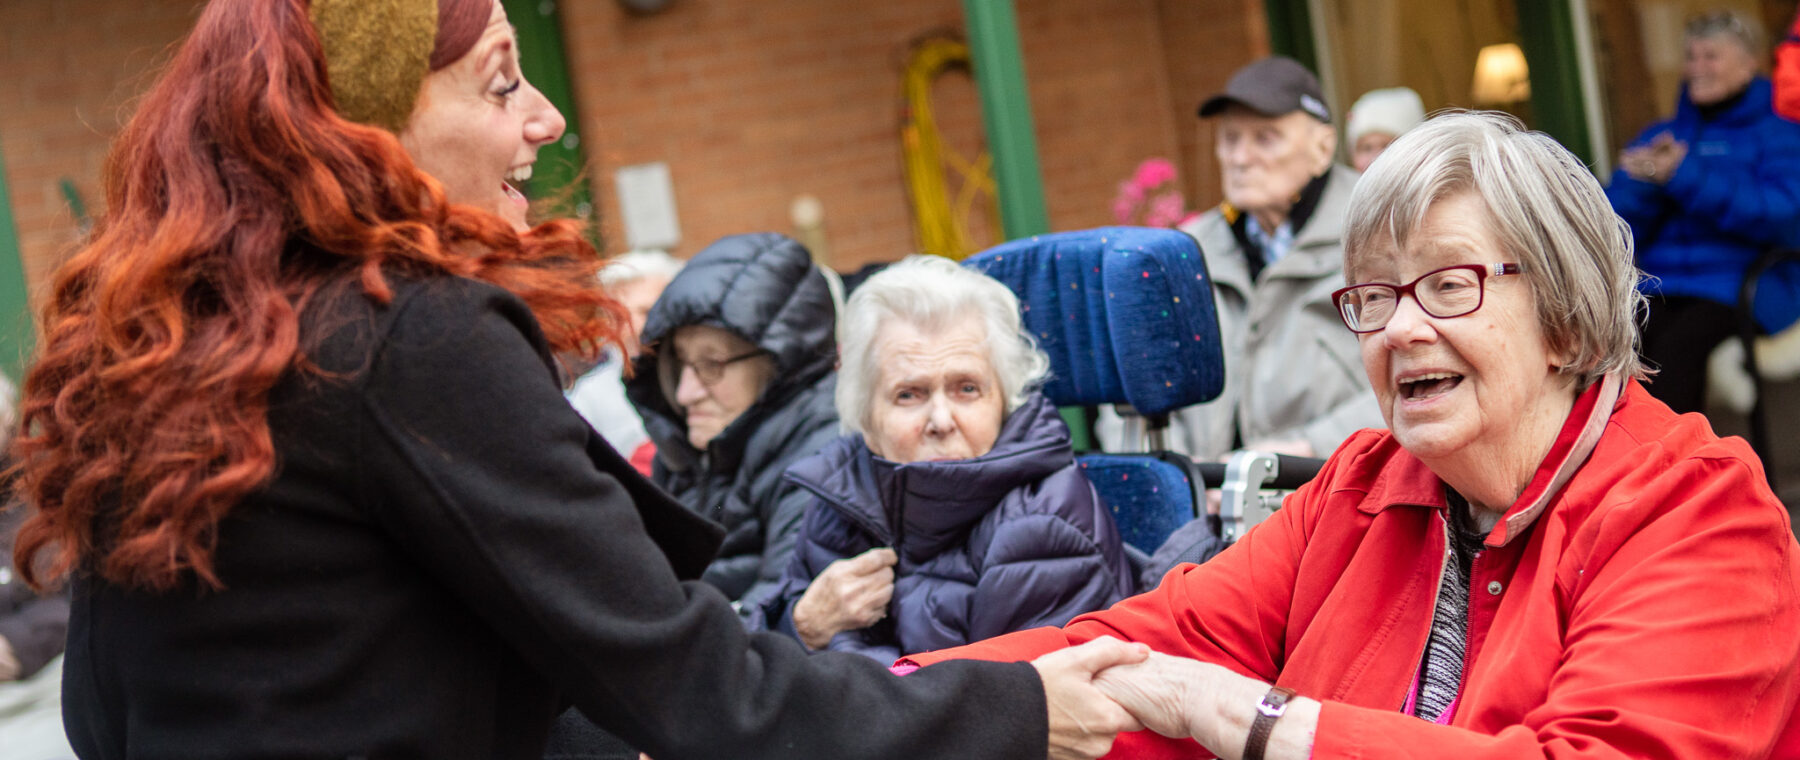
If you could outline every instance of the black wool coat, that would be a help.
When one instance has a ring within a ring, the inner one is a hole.
[[[1039,680],[1029,664],[959,663],[898,678],[864,657],[811,655],[784,635],[747,633],[722,594],[695,578],[713,555],[719,533],[641,478],[565,403],[539,326],[519,299],[483,283],[441,277],[396,281],[392,305],[381,307],[355,292],[317,302],[304,320],[309,355],[325,373],[289,376],[272,392],[268,416],[280,467],[274,481],[245,499],[219,524],[215,563],[225,588],[146,593],[83,575],[76,584],[64,676],[65,728],[83,760],[318,758],[538,759],[551,718],[570,701],[599,725],[658,758],[949,757],[1042,758],[1046,751],[1046,710]]]

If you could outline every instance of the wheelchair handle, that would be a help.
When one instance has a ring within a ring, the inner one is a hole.
[[[1277,490],[1293,490],[1310,481],[1321,470],[1325,460],[1314,458],[1283,455],[1275,455],[1276,462],[1274,480],[1264,484],[1264,487]],[[1225,463],[1206,462],[1196,462],[1195,467],[1200,479],[1206,488],[1215,489],[1222,487],[1225,482],[1227,466]]]
[[[1275,455],[1276,467],[1274,479],[1265,485],[1265,487],[1280,490],[1294,490],[1312,480],[1322,468],[1326,460],[1317,458],[1282,455]]]
[[[1288,491],[1298,488],[1316,476],[1323,465],[1323,460],[1240,450],[1225,466],[1224,476],[1220,485],[1221,503],[1222,538],[1230,544],[1280,508],[1280,496],[1263,493],[1269,490]]]

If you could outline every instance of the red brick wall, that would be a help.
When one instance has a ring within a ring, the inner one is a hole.
[[[28,285],[35,299],[45,285],[50,270],[77,240],[76,227],[59,182],[70,178],[93,214],[102,206],[99,178],[108,143],[121,125],[128,101],[148,84],[147,76],[164,58],[171,44],[189,30],[197,13],[193,0],[8,0],[0,3],[0,139]]]
[[[636,18],[609,2],[562,3],[564,33],[602,216],[611,225],[618,212],[609,177],[618,166],[665,160],[671,168],[687,256],[722,235],[755,230],[790,231],[788,207],[794,196],[808,192],[824,200],[833,264],[846,271],[869,261],[894,259],[915,249],[897,132],[902,68],[909,41],[934,29],[963,29],[960,0],[911,0],[901,3],[847,3],[840,0],[797,0],[760,4],[716,0],[679,0],[662,14]],[[1217,89],[1233,69],[1267,50],[1261,0],[1032,0],[1016,4],[1052,228],[1070,229],[1111,223],[1110,198],[1140,160],[1158,155],[1176,159],[1201,199],[1216,203],[1218,182],[1208,148],[1202,157],[1193,109],[1207,88]],[[940,81],[934,109],[949,141],[970,156],[983,144],[978,101],[968,78],[954,75]],[[623,241],[622,231],[609,225],[610,239]]]
[[[1261,0],[1234,0],[1230,3],[1198,3],[1191,0],[1158,0],[1165,41],[1162,50],[1170,77],[1168,111],[1175,124],[1190,206],[1197,209],[1210,208],[1223,200],[1218,163],[1214,155],[1211,122],[1203,122],[1196,117],[1200,100],[1223,89],[1232,72],[1244,63],[1270,55],[1266,19]]]
[[[840,270],[897,257],[915,249],[898,136],[901,73],[909,41],[933,30],[962,31],[961,0],[874,3],[815,0],[751,3],[740,0],[678,0],[663,14],[633,18],[609,0],[565,0],[559,4],[580,118],[603,219],[617,216],[610,172],[622,165],[661,160],[671,165],[687,255],[726,233],[760,230],[790,231],[789,204],[801,192],[823,199],[833,262]],[[1052,227],[1069,229],[1110,223],[1110,198],[1138,161],[1154,155],[1176,158],[1201,204],[1217,202],[1217,175],[1191,109],[1238,65],[1267,49],[1260,0],[1015,0]],[[72,178],[94,213],[101,211],[99,175],[106,148],[131,100],[196,15],[194,0],[11,0],[0,4],[0,137],[29,281],[35,294],[77,236],[58,180]],[[984,145],[976,88],[965,74],[939,79],[933,108],[948,142],[970,158]],[[623,232],[612,228],[608,238],[623,246]]]

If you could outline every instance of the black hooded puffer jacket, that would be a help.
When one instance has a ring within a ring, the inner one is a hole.
[[[727,329],[771,354],[778,371],[754,404],[700,451],[689,444],[685,417],[664,394],[658,379],[659,350],[648,350],[640,356],[626,390],[657,447],[652,480],[697,513],[722,524],[728,532],[718,555],[702,576],[736,602],[748,628],[763,629],[761,603],[779,582],[792,554],[795,536],[811,495],[781,477],[791,464],[816,453],[839,434],[833,396],[835,384],[835,309],[828,283],[799,242],[779,234],[761,233],[722,238],[695,256],[671,282],[647,316],[642,341],[654,349],[682,326],[704,325]]]

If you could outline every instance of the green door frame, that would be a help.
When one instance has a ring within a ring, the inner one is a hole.
[[[550,201],[554,215],[592,219],[593,210],[580,129],[581,123],[575,100],[561,32],[560,15],[557,4],[549,0],[501,0],[519,41],[521,69],[524,75],[565,117],[567,126],[562,140],[541,147],[532,178],[524,190],[535,201]]]
[[[1318,63],[1317,48],[1308,0],[1265,0],[1265,12],[1272,54],[1285,56],[1295,59],[1314,72],[1320,71]]]
[[[5,168],[4,156],[0,154],[0,369],[18,385],[33,349],[34,335],[21,254]]]
[[[1521,45],[1529,65],[1532,107],[1538,129],[1550,135],[1591,166],[1597,163],[1588,125],[1588,113],[1582,91],[1576,26],[1571,3],[1567,0],[1520,0],[1517,4]]]
[[[1521,46],[1530,64],[1531,104],[1537,128],[1553,137],[1592,167],[1605,163],[1596,153],[1589,124],[1590,115],[1582,90],[1580,49],[1574,4],[1569,0],[1516,0]],[[1317,71],[1317,50],[1308,0],[1264,0],[1272,53],[1293,57]]]

